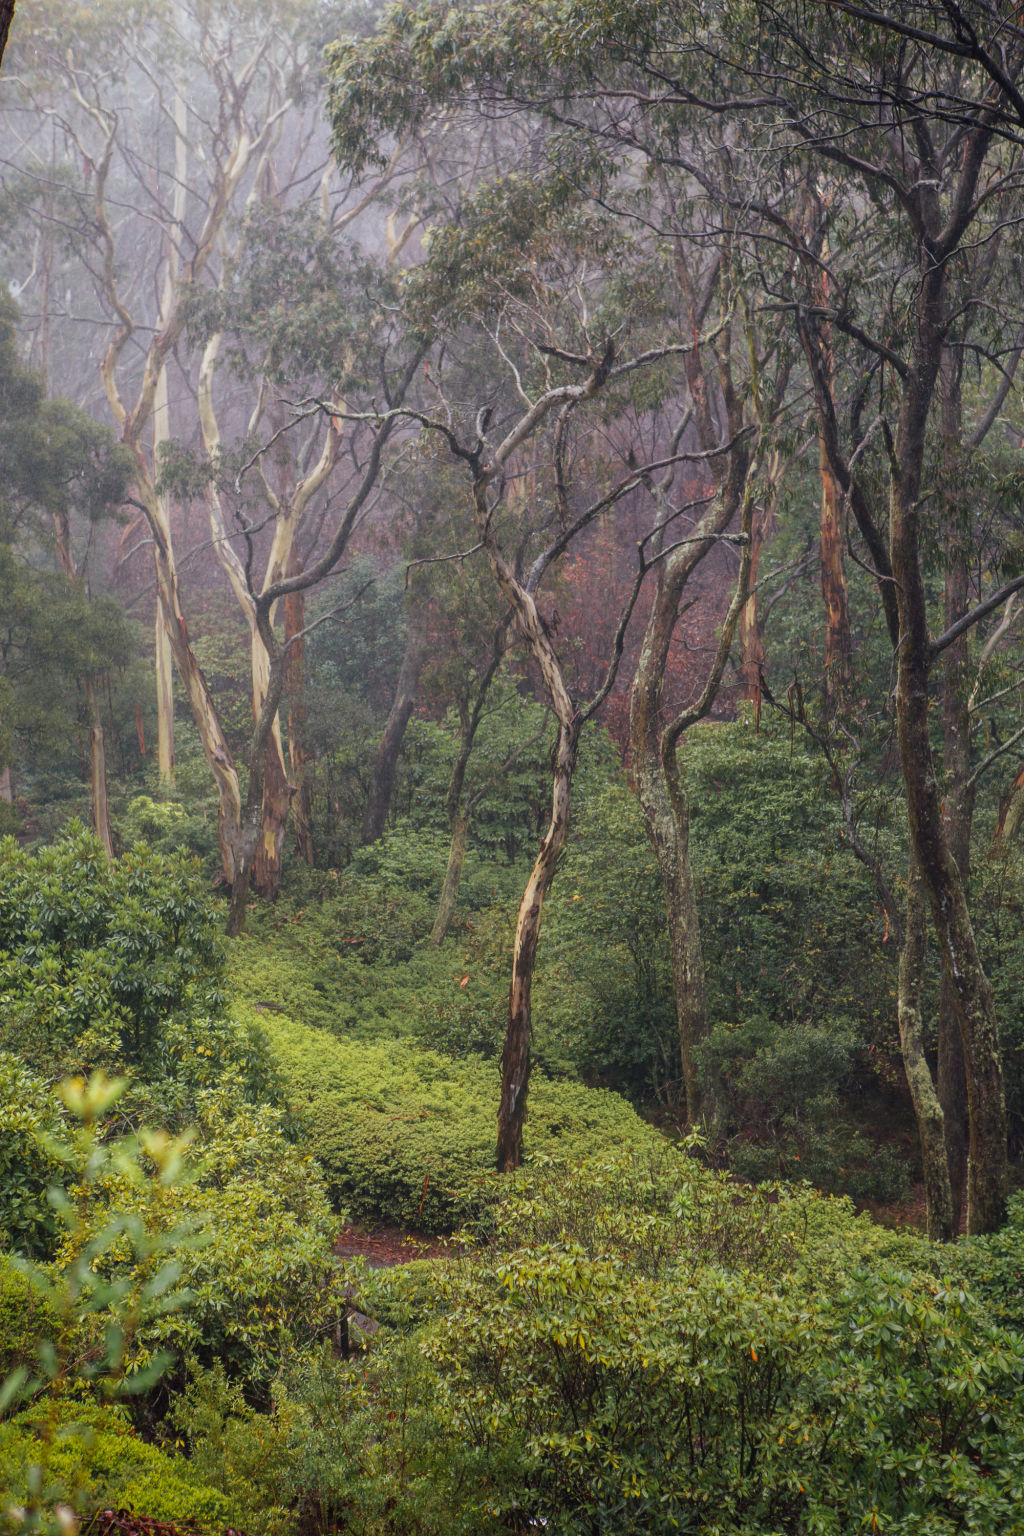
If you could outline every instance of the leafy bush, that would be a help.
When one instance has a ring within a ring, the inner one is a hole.
[[[222,1006],[218,986],[223,964],[213,907],[191,858],[159,856],[140,844],[116,861],[108,861],[98,840],[74,823],[56,843],[33,854],[23,850],[10,838],[0,841],[0,1047],[12,1051],[50,1079],[98,1065],[110,1068],[130,1066],[158,1076],[163,1025],[178,1014],[217,1014]]]
[[[99,1508],[124,1509],[159,1521],[200,1523],[220,1527],[237,1522],[237,1510],[223,1494],[201,1482],[187,1462],[139,1439],[121,1406],[69,1402],[60,1405],[55,1414],[48,1408],[30,1408],[0,1426],[0,1484],[9,1509],[29,1502],[30,1480],[43,1434],[50,1438],[46,1482],[36,1495],[46,1506],[65,1501],[85,1516]],[[18,1531],[22,1523],[0,1506],[0,1530]]]
[[[38,1367],[39,1350],[43,1341],[54,1338],[59,1325],[55,1310],[35,1289],[28,1278],[13,1265],[8,1255],[0,1254],[0,1385],[17,1370],[23,1369],[31,1375]]]
[[[447,1308],[419,1335],[421,1412],[426,1398],[433,1412],[433,1461],[414,1443],[407,1485],[430,1469],[439,1506],[457,1511],[453,1529],[479,1531],[541,1523],[553,1533],[700,1531],[735,1536],[869,1529],[914,1536],[1020,1530],[1019,1482],[1024,1468],[1024,1340],[993,1325],[983,1305],[942,1272],[925,1241],[880,1233],[843,1203],[800,1192],[744,1190],[666,1152],[660,1159],[608,1158],[588,1167],[542,1172],[508,1191],[496,1218],[496,1238],[478,1257],[446,1268]],[[384,1444],[378,1465],[393,1465],[399,1446]],[[387,1355],[373,1389],[389,1393]],[[348,1529],[374,1531],[388,1526],[353,1520]],[[378,1420],[385,1443],[391,1432],[384,1412]],[[391,1483],[400,1507],[404,1489]]]
[[[57,1232],[56,1217],[45,1196],[57,1172],[57,1165],[37,1140],[41,1131],[55,1132],[60,1118],[59,1105],[50,1087],[14,1057],[0,1050],[0,1228],[12,1246],[37,1255],[46,1252]]]
[[[190,1177],[167,1191],[109,1176],[87,1223],[57,1257],[65,1264],[75,1249],[116,1215],[123,1222],[140,1222],[157,1235],[198,1228],[199,1239],[170,1246],[170,1255],[190,1300],[187,1308],[149,1317],[137,1328],[130,1360],[133,1369],[145,1368],[153,1359],[170,1354],[180,1377],[186,1357],[206,1366],[217,1360],[254,1395],[264,1397],[283,1355],[322,1335],[336,1320],[340,1306],[332,1248],[338,1224],[329,1209],[323,1180],[311,1159],[283,1137],[281,1112],[270,1107],[237,1106],[230,1093],[215,1091],[201,1098],[196,1162]],[[145,1281],[145,1271],[124,1242],[111,1243],[95,1266],[97,1272],[134,1290]]]
[[[498,1084],[494,1067],[473,1059],[455,1063],[432,1052],[339,1040],[275,1014],[264,1022],[289,1087],[290,1101],[302,1124],[304,1139],[324,1167],[333,1200],[363,1217],[391,1221],[428,1231],[447,1231],[470,1218],[495,1199],[494,1157]],[[560,1151],[577,1158],[610,1145],[647,1146],[659,1140],[615,1094],[566,1083],[551,1083],[536,1074],[531,1084],[525,1139],[527,1157]]]

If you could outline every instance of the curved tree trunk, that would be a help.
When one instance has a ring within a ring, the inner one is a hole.
[[[943,816],[951,855],[965,886],[970,878],[970,848],[976,790],[971,773],[968,640],[966,635],[949,646],[943,654],[943,762],[945,773]],[[967,1188],[969,1124],[966,1069],[954,994],[948,971],[943,971],[938,1026],[938,1092],[945,1119],[945,1139],[952,1195],[954,1231],[959,1229]],[[948,628],[968,611],[969,577],[966,551],[955,529],[950,529],[948,545],[949,553],[945,586],[944,626]]]
[[[469,818],[465,810],[460,806],[456,813],[454,825],[452,829],[449,853],[443,885],[430,936],[430,942],[438,947],[442,944],[449,930],[454,917],[467,847]]]
[[[579,717],[561,688],[558,738],[555,754],[550,822],[520,902],[515,935],[507,1026],[502,1059],[502,1084],[498,1116],[497,1171],[509,1172],[521,1163],[523,1125],[531,1066],[531,989],[544,900],[553,881],[556,865],[568,837],[572,778],[575,766],[580,727]]]

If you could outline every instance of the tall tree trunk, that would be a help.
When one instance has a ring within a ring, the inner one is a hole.
[[[971,725],[969,705],[969,672],[968,639],[965,634],[943,652],[943,762],[945,773],[943,815],[950,852],[965,887],[970,877],[970,849],[976,791],[971,772]],[[959,1229],[967,1187],[969,1121],[966,1072],[954,993],[948,969],[943,969],[938,1026],[938,1091],[945,1118],[945,1136],[953,1204],[954,1231]],[[947,528],[947,564],[944,598],[944,627],[948,628],[967,613],[969,602],[968,558],[963,535],[957,527]]]
[[[930,249],[918,296],[918,326],[913,359],[904,382],[898,433],[891,462],[890,552],[898,606],[899,632],[896,709],[901,768],[906,791],[911,842],[930,901],[934,926],[959,1025],[967,1074],[970,1123],[967,1226],[970,1233],[991,1232],[1004,1220],[1008,1178],[1005,1104],[998,1034],[993,995],[978,952],[960,871],[950,847],[939,795],[930,739],[930,678],[931,652],[921,560],[919,495],[927,424],[941,357],[945,266]]]
[[[251,889],[266,899],[276,900],[281,883],[284,840],[293,792],[286,767],[279,717],[275,714],[264,746],[263,789],[263,808],[260,835],[253,855],[250,879]],[[252,633],[252,669],[254,723],[260,712],[269,682],[270,660],[258,629],[254,627]]]
[[[157,753],[158,775],[160,784],[173,785],[175,768],[173,669],[173,657],[169,631],[172,621],[166,611],[162,593],[158,588],[155,623],[155,673],[157,724]]]
[[[365,846],[377,841],[383,834],[391,801],[397,764],[403,738],[416,701],[416,692],[425,657],[425,645],[414,616],[410,615],[407,639],[394,697],[376,759],[370,793],[361,828],[361,841]]]
[[[96,834],[103,846],[108,858],[113,858],[113,842],[109,818],[104,727],[102,723],[99,698],[94,678],[88,677],[83,681],[89,718],[90,754],[90,779],[93,823]]]
[[[175,566],[159,520],[151,515],[150,520],[154,534],[155,562],[161,608],[165,621],[165,633],[180,678],[188,696],[195,725],[218,792],[218,838],[224,877],[230,884],[235,883],[236,853],[241,835],[242,815],[241,793],[237,773],[208,684],[189,641],[187,625],[179,601]]]
[[[549,825],[522,896],[517,917],[505,1042],[502,1057],[502,1084],[498,1117],[497,1166],[499,1173],[514,1170],[521,1162],[523,1125],[531,1067],[531,992],[543,905],[553,879],[557,862],[568,838],[572,780],[576,759],[580,727],[579,717],[561,687],[558,737],[554,761],[551,815]]]
[[[767,516],[760,513],[755,516],[752,531],[750,593],[744,606],[739,625],[741,697],[754,705],[755,720],[759,725],[762,700],[761,677],[764,664],[763,632],[758,615],[758,599],[756,589],[761,551],[766,531]]]
[[[312,825],[312,794],[307,770],[308,758],[306,726],[305,665],[303,631],[305,623],[305,593],[297,590],[285,598],[285,642],[287,650],[284,690],[287,703],[288,775],[295,789],[291,804],[293,826],[299,855],[309,867],[314,867],[315,859]],[[295,575],[296,569],[293,562],[287,574]]]
[[[821,488],[820,515],[820,542],[821,586],[826,616],[825,676],[827,693],[843,699],[849,691],[852,650],[848,595],[843,556],[842,502],[838,483],[832,465],[824,432],[819,426],[819,473]],[[830,395],[834,394],[835,365],[832,326],[824,322],[820,327],[821,361],[825,385]],[[827,312],[832,300],[832,286],[826,266],[822,266],[818,271],[814,287],[818,304]],[[826,238],[821,249],[823,260],[827,262],[829,251]]]
[[[908,879],[905,935],[899,963],[898,996],[898,1021],[902,1056],[917,1123],[926,1195],[928,1236],[934,1241],[951,1242],[957,1231],[944,1131],[944,1114],[924,1049],[921,1004],[922,977],[927,938],[927,900],[916,861],[912,859]]]
[[[11,767],[9,763],[0,768],[0,801],[9,805],[13,804],[13,791]]]
[[[451,829],[449,854],[441,893],[430,936],[430,943],[440,947],[447,935],[455,914],[458,893],[467,850],[469,815],[460,804],[456,811],[454,823]]]

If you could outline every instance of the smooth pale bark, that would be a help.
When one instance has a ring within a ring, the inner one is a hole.
[[[898,1022],[902,1056],[917,1123],[926,1196],[928,1235],[935,1241],[952,1241],[957,1231],[947,1158],[943,1111],[924,1049],[921,1004],[922,978],[927,939],[927,904],[925,891],[916,864],[912,862],[908,878],[905,936],[900,957],[898,983]]]
[[[289,593],[284,602],[286,658],[284,690],[287,707],[288,776],[295,788],[291,804],[293,828],[299,855],[309,867],[314,867],[315,857],[312,824],[312,798],[308,770],[308,752],[306,730],[305,655],[303,632],[305,621],[305,599],[303,591]],[[288,574],[296,574],[293,567]]]
[[[11,768],[9,764],[5,764],[0,771],[0,801],[9,804],[13,804],[13,790]]]
[[[108,806],[105,738],[96,683],[93,678],[85,678],[84,688],[89,719],[90,761],[90,786],[94,829],[108,857],[112,858],[114,853]]]
[[[517,917],[507,1026],[502,1057],[502,1084],[498,1118],[497,1171],[509,1172],[520,1165],[522,1153],[522,1134],[531,1066],[531,993],[543,905],[553,879],[557,861],[566,844],[569,828],[572,780],[576,759],[581,721],[563,688],[557,687],[553,696],[559,725],[553,768],[552,803],[549,824],[522,897]]]
[[[414,708],[419,680],[426,656],[425,642],[419,631],[415,616],[410,615],[405,648],[393,699],[374,765],[370,794],[363,818],[360,837],[364,846],[373,843],[383,836],[392,797],[398,760],[404,735]]]

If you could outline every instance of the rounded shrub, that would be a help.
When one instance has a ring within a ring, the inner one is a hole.
[[[498,1181],[493,1173],[499,1084],[495,1065],[472,1059],[456,1062],[427,1050],[344,1041],[276,1014],[263,1020],[288,1086],[290,1102],[303,1127],[306,1142],[324,1167],[333,1200],[361,1218],[389,1221],[427,1231],[447,1232],[478,1214],[496,1198]],[[660,1139],[617,1094],[533,1075],[524,1139],[526,1160],[558,1154],[578,1159],[614,1147],[644,1149]]]

